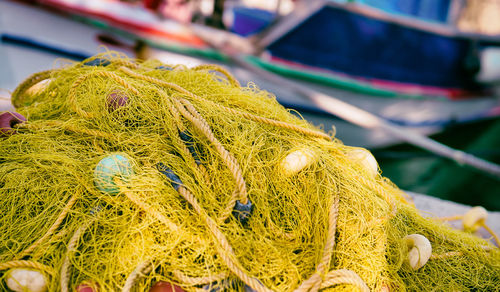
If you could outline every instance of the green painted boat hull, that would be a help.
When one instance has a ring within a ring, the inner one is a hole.
[[[402,189],[430,195],[444,199],[470,205],[480,205],[491,210],[500,210],[500,181],[485,174],[440,157],[433,156],[408,144],[402,144],[385,148],[373,150],[384,176],[388,177]],[[493,119],[485,121],[452,127],[432,137],[436,140],[445,144],[468,152],[493,162],[500,163],[500,119]]]

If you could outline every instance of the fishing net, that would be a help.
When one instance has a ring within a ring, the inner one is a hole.
[[[18,114],[8,113],[0,141],[0,273],[2,291],[22,283],[13,276],[22,268],[40,273],[48,291],[73,291],[86,285],[95,291],[147,291],[157,282],[167,282],[180,291],[330,291],[358,289],[364,291],[494,290],[500,287],[500,252],[494,245],[469,233],[451,229],[441,222],[421,216],[400,190],[379,174],[366,150],[347,146],[278,104],[274,96],[252,84],[243,87],[224,69],[209,64],[192,68],[166,65],[154,60],[144,61],[131,60],[109,51],[80,63],[70,63],[31,76],[12,93],[12,100]]]

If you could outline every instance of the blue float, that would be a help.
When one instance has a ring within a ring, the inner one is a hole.
[[[167,71],[169,71],[173,70],[173,68],[169,66],[163,65],[156,67],[155,69]]]
[[[112,195],[117,195],[120,191],[119,187],[116,185],[115,180],[117,177],[123,181],[127,181],[134,172],[133,168],[133,164],[131,163],[130,159],[122,155],[116,154],[112,154],[102,159],[97,165],[94,172],[94,184],[99,190],[103,192]]]
[[[179,189],[181,185],[182,187],[182,182],[178,176],[174,173],[172,169],[169,168],[164,164],[160,162],[156,164],[156,166],[159,172],[166,176],[169,179],[172,186],[177,192]]]
[[[201,165],[201,161],[195,148],[195,143],[194,139],[189,132],[185,131],[179,131],[179,135],[181,139],[186,145],[189,151],[192,155],[197,165]]]
[[[111,63],[108,59],[100,58],[96,58],[94,59],[93,59],[84,63],[83,64],[83,65],[88,66],[107,66],[111,64]]]
[[[253,206],[252,202],[248,199],[248,203],[246,204],[241,203],[239,200],[237,200],[232,213],[242,224],[246,224],[248,221],[253,210]]]

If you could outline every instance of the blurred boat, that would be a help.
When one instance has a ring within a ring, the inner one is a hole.
[[[392,14],[359,3],[340,3],[329,1],[309,1],[289,15],[278,21],[256,38],[258,43],[254,46],[249,40],[230,33],[195,24],[188,27],[171,20],[162,20],[149,11],[121,2],[90,0],[37,0],[39,4],[64,12],[80,20],[119,36],[157,48],[192,56],[211,62],[218,61],[224,63],[227,59],[224,53],[212,47],[223,48],[229,46],[240,53],[247,54],[247,61],[271,71],[294,78],[310,87],[329,94],[369,111],[396,124],[418,129],[423,133],[429,134],[441,131],[448,126],[493,118],[500,115],[500,101],[485,95],[489,90],[474,79],[478,63],[475,52],[490,56],[495,45],[500,44],[492,37],[461,33],[449,26],[428,20],[444,20],[444,13],[413,13],[427,20],[421,20],[398,14]],[[263,82],[265,87],[276,93],[280,102],[289,107],[316,115],[325,113],[307,101],[285,92],[281,93],[279,86]],[[374,143],[365,141],[360,143],[369,147],[387,145],[398,141],[383,138]],[[255,10],[246,10],[243,19],[262,27],[262,22],[255,22],[248,14]],[[468,96],[476,97],[458,102],[449,99]],[[242,31],[242,21],[235,20],[237,30]],[[410,0],[398,1],[398,7]],[[486,61],[481,68],[487,68],[490,63]],[[443,11],[443,5],[434,5]],[[382,1],[387,9],[388,2]],[[252,78],[241,78],[245,81]]]
[[[262,36],[257,44],[267,52],[266,58],[254,59],[255,63],[275,72],[296,78],[320,82],[370,94],[386,96],[443,96],[454,99],[489,94],[488,88],[482,81],[500,80],[499,72],[493,72],[489,65],[490,60],[500,57],[500,37],[461,32],[454,26],[444,22],[447,12],[445,4],[451,5],[452,1],[437,0],[426,6],[427,13],[416,13],[410,15],[394,12],[387,3],[395,1],[365,1],[369,2],[384,2],[386,10],[355,2],[313,1],[296,9],[289,15],[277,23]],[[397,1],[399,6],[414,2],[421,2],[414,0]]]
[[[452,0],[438,0],[424,6],[425,13],[417,11],[410,15],[401,14],[410,8],[404,8],[417,0],[397,1],[397,5],[387,5],[395,1],[382,1],[368,0],[358,2],[316,1],[298,2],[298,7],[293,12],[274,23],[262,34],[255,36],[255,47],[233,35],[195,24],[189,27],[168,19],[158,19],[157,15],[140,7],[113,1],[37,0],[41,4],[77,16],[90,23],[139,38],[151,45],[223,60],[224,56],[205,42],[208,38],[212,42],[229,42],[245,53],[259,55],[248,60],[262,67],[287,76],[372,95],[405,97],[434,96],[456,98],[486,95],[491,93],[482,81],[500,80],[500,71],[490,64],[492,59],[498,63],[500,59],[500,38],[491,36],[461,32],[455,27],[443,22],[448,16]],[[244,35],[264,27],[273,19],[272,14],[256,9],[244,9],[235,6],[232,10],[234,20],[231,29]]]

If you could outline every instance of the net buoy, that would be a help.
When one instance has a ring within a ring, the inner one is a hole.
[[[16,112],[4,112],[0,114],[0,136],[7,136],[15,134],[16,132],[14,128],[17,125],[22,123],[26,121],[26,118],[22,115]]]
[[[39,271],[31,269],[21,268],[15,268],[8,271],[5,276],[5,280],[8,288],[16,292],[43,292],[47,291],[47,282],[45,276]]]
[[[432,247],[430,242],[425,236],[418,234],[412,234],[405,237],[406,242],[408,249],[408,260],[409,264],[414,270],[418,270],[426,264],[432,254]]]
[[[308,149],[299,149],[301,150],[296,150],[287,155],[281,162],[281,167],[285,175],[288,176],[294,175],[310,165],[314,162],[316,158],[316,154],[312,150]]]
[[[125,181],[134,173],[133,166],[130,160],[126,157],[122,155],[118,154],[112,154],[102,159],[97,165],[94,172],[94,182],[97,188],[103,192],[111,195],[115,195],[120,192],[119,188],[116,184],[115,179],[119,179]]]
[[[476,207],[471,208],[464,216],[462,220],[463,228],[467,231],[474,232],[484,225],[488,216],[488,213],[485,208],[484,208],[480,206],[476,206]]]

